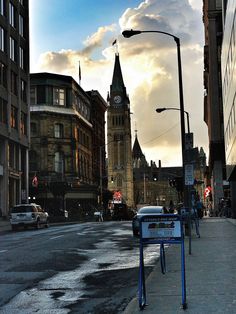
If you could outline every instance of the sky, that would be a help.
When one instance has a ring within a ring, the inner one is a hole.
[[[184,109],[189,113],[190,131],[194,133],[194,147],[202,147],[208,157],[208,138],[207,127],[203,119],[203,59],[204,31],[202,19],[202,0],[196,0],[98,0],[29,0],[30,10],[30,73],[41,72],[49,72],[72,76],[79,84],[79,61],[81,69],[81,86],[85,91],[92,90],[98,90],[105,100],[111,84],[114,66],[115,54],[118,50],[122,70],[124,83],[130,99],[131,114],[132,142],[135,138],[135,129],[140,144],[147,161],[161,161],[163,167],[182,165],[180,120],[180,112],[176,110],[170,110],[157,114],[155,108],[160,107],[179,108],[179,97],[177,47],[173,38],[162,34],[154,33],[141,34],[128,39],[122,36],[122,31],[127,29],[152,30],[164,31],[179,37],[181,48],[181,57],[183,81]],[[117,46],[112,44],[116,38]]]

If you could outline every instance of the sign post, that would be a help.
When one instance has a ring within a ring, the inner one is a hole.
[[[145,274],[144,272],[145,266],[144,264],[143,247],[144,244],[159,244],[163,250],[165,244],[181,244],[181,265],[182,301],[182,305],[183,309],[187,309],[186,296],[186,289],[185,266],[185,259],[184,242],[182,216],[174,214],[159,214],[157,215],[148,215],[141,217],[139,222],[140,232],[140,254],[139,277],[139,306],[141,310],[147,305],[146,300]]]

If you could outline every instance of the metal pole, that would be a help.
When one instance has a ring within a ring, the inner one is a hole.
[[[103,146],[100,146],[99,149],[99,163],[100,163],[99,167],[100,171],[99,170],[100,174],[99,173],[100,177],[100,203],[99,201],[100,205],[101,206],[102,206],[103,198],[102,194],[103,194],[102,178],[102,150]]]
[[[146,177],[144,172],[144,203],[146,203]]]

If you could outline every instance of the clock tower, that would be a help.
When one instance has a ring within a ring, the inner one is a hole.
[[[134,206],[133,193],[133,175],[132,154],[131,133],[130,110],[130,103],[123,80],[123,79],[118,52],[115,56],[115,62],[112,81],[110,88],[110,93],[108,97],[108,102],[109,104],[107,112],[107,140],[108,162],[108,189],[113,192],[113,199],[115,203],[124,203],[128,206]]]

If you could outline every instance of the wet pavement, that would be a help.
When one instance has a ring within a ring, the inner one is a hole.
[[[181,279],[180,245],[174,244],[167,250],[166,254],[167,272],[163,275],[160,270],[160,266],[157,265],[146,281],[147,297],[147,305],[144,310],[144,314],[172,314],[176,313],[201,314],[218,314],[227,313],[232,314],[236,313],[236,240],[236,220],[232,219],[218,218],[205,218],[200,221],[200,239],[193,234],[192,241],[192,254],[188,254],[188,238],[185,239],[186,282],[187,310],[183,310],[181,305],[182,301]],[[126,314],[131,314],[140,313],[138,298],[138,293],[123,312]]]

